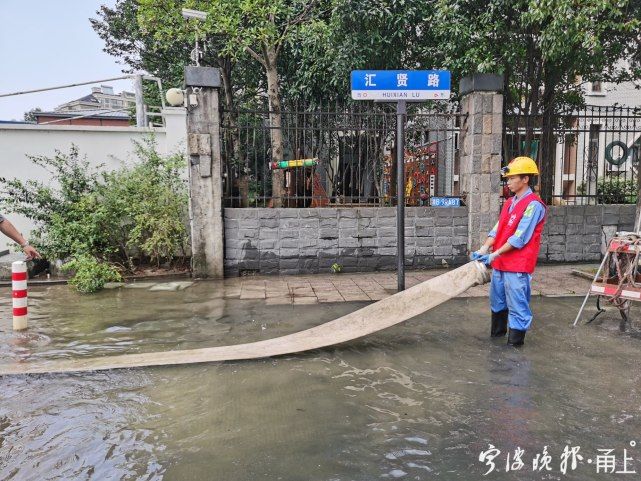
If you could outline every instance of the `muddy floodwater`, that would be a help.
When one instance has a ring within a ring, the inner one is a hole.
[[[0,480],[284,480],[344,480],[405,479],[409,480],[544,479],[638,479],[639,474],[614,474],[624,470],[641,473],[641,338],[619,331],[617,313],[609,312],[590,325],[571,328],[581,298],[539,298],[532,301],[536,319],[521,350],[506,347],[503,340],[490,340],[487,299],[455,299],[403,324],[344,345],[276,359],[187,366],[134,369],[88,374],[20,376],[0,378]],[[64,286],[31,289],[29,333],[11,333],[10,289],[0,288],[0,363],[204,347],[261,340],[295,332],[333,319],[365,304],[347,303],[283,306],[221,298],[206,282],[178,292],[153,292],[137,289],[121,289],[82,297]],[[566,456],[565,475],[561,463],[566,445],[582,458]],[[486,462],[494,454],[495,470],[484,476],[491,466]]]

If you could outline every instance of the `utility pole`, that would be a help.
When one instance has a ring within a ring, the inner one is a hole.
[[[404,214],[405,206],[405,177],[404,168],[405,122],[407,110],[405,99],[397,102],[397,125],[396,140],[397,162],[397,289],[399,292],[405,290],[405,271],[404,267],[405,255],[405,218]]]
[[[134,81],[135,98],[136,106],[136,127],[147,127],[146,115],[143,92],[143,82],[142,84],[143,76],[141,75],[136,75]]]

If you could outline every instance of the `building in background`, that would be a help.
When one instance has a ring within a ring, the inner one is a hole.
[[[623,82],[618,84],[606,82],[592,82],[584,85],[585,98],[586,104],[594,106],[607,107],[615,106],[637,108],[641,108],[641,84],[633,82]]]
[[[89,95],[67,102],[59,106],[54,110],[57,112],[64,112],[82,110],[114,110],[131,109],[135,108],[135,95],[133,92],[123,91],[118,94],[114,93],[113,87],[106,85],[102,85],[99,87],[93,87]]]
[[[57,111],[47,112],[34,112],[34,116],[37,124],[58,125],[73,125],[96,126],[119,127],[127,127],[132,125],[131,115],[126,111],[109,111],[98,109],[86,110]]]
[[[98,87],[93,87],[89,95],[65,103],[59,106],[53,111],[33,112],[36,124],[101,126],[124,127],[131,125],[132,121],[131,111],[135,108],[135,93],[124,91],[115,94],[112,86],[105,85]]]

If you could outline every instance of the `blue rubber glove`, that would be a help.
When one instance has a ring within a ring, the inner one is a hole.
[[[471,253],[470,258],[473,261],[480,260],[480,259],[483,255],[488,254],[489,247],[483,246],[478,250]]]
[[[498,257],[498,253],[492,253],[490,254],[486,254],[481,256],[478,260],[487,266],[491,266],[492,262]]]

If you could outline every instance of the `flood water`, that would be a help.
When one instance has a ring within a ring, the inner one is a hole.
[[[613,470],[624,470],[624,448],[628,458],[625,470],[641,472],[641,436],[640,359],[641,339],[618,332],[618,317],[610,312],[589,326],[571,329],[581,298],[534,299],[535,322],[522,349],[507,348],[502,340],[490,340],[487,300],[469,298],[450,301],[408,322],[346,345],[275,359],[189,366],[134,369],[88,374],[20,376],[0,378],[0,480],[289,480],[458,479],[574,479],[578,480],[639,479],[635,474],[597,474],[598,449],[612,449],[616,459]],[[84,297],[63,286],[31,289],[29,334],[21,335],[10,332],[10,289],[0,288],[0,363],[188,348],[238,343],[275,337],[320,324],[364,305],[355,303],[277,306],[220,297],[207,282],[179,292],[151,292],[128,288]],[[564,447],[579,447],[583,461],[563,475],[560,464]],[[491,444],[499,450],[495,470],[484,476],[489,467],[478,458]],[[549,469],[533,470],[532,461],[545,450],[551,458]],[[516,448],[524,449],[522,469],[506,472],[507,453],[513,468]]]

